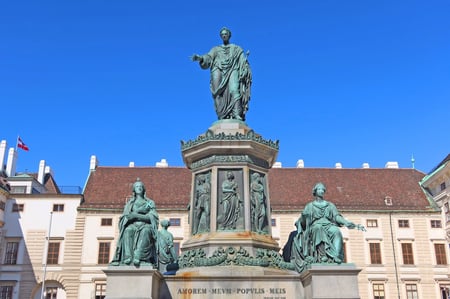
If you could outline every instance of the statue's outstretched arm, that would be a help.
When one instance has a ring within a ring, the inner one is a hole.
[[[203,60],[202,56],[201,56],[197,54],[192,54],[194,55],[190,56],[190,59],[193,61],[197,61],[202,62]]]

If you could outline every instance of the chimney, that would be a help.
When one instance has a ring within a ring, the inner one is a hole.
[[[37,179],[40,184],[44,184],[45,172],[46,165],[45,160],[41,160],[39,164],[38,177]]]
[[[342,169],[342,164],[340,162],[336,162],[338,163],[335,163],[335,168],[338,169]]]
[[[14,148],[10,148],[9,150],[7,164],[6,170],[6,174],[8,177],[15,176],[16,174],[16,173],[17,153]]]
[[[282,168],[282,163],[280,162],[275,162],[272,167],[273,168]]]
[[[363,163],[362,166],[362,168],[366,169],[370,168],[369,163]]]
[[[4,167],[6,152],[7,144],[6,140],[2,140],[0,144],[0,167],[1,165],[0,173],[3,169],[4,171]]]
[[[297,161],[296,167],[299,168],[304,168],[304,160],[301,159]]]
[[[156,162],[156,165],[154,166],[161,168],[166,168],[168,167],[168,163],[167,163],[166,159],[161,159],[161,161],[160,162]]]
[[[388,162],[385,164],[385,168],[394,169],[398,169],[399,167],[398,162],[396,162],[390,161],[392,162]]]
[[[131,168],[135,167],[135,163],[132,161],[130,162],[129,163],[129,167]]]
[[[45,174],[51,174],[52,177],[54,177],[54,175],[53,171],[50,166],[45,166]]]
[[[89,170],[91,171],[95,171],[95,169],[96,169],[98,165],[98,161],[95,155],[92,155],[90,161],[90,166]]]

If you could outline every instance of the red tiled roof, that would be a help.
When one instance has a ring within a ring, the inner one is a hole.
[[[83,208],[123,208],[127,198],[131,196],[133,183],[139,178],[144,183],[147,197],[153,199],[158,209],[165,208],[187,208],[189,201],[191,189],[191,172],[186,168],[178,168],[172,167],[168,168],[146,167],[104,167],[98,166],[96,170],[90,173],[84,193],[84,199]]]
[[[419,185],[419,181],[424,177],[424,173],[413,169],[346,169],[324,168],[274,168],[269,171],[269,189],[272,208],[276,210],[301,210],[312,197],[312,187],[319,181],[324,183],[327,188],[325,198],[337,205],[339,209],[356,210],[426,210],[430,208],[427,198]],[[138,177],[143,181],[147,191],[147,196],[154,200],[158,209],[171,208],[185,209],[189,202],[191,187],[191,172],[187,168],[177,167],[162,168],[152,167],[98,167],[90,174],[85,190],[83,208],[108,208],[119,209],[123,208],[127,197],[131,196],[131,187]],[[392,201],[391,207],[385,204],[385,197],[390,197]]]
[[[419,181],[424,177],[424,173],[411,169],[347,169],[325,168],[274,168],[269,171],[269,189],[271,201],[274,209],[302,209],[305,204],[311,200],[313,187],[318,182],[324,183],[327,188],[325,198],[335,204],[339,209],[358,210],[421,210],[429,208],[429,203],[424,193],[419,185]],[[391,207],[385,204],[385,197],[390,197],[392,201]]]

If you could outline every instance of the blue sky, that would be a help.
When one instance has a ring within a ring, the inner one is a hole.
[[[297,159],[303,159],[306,167],[332,167],[339,161],[346,168],[359,168],[365,161],[373,168],[383,168],[388,161],[397,161],[402,169],[411,167],[411,154],[416,158],[415,168],[427,173],[449,153],[450,71],[450,1],[263,1],[99,1],[18,1],[0,3],[0,102],[2,106],[1,140],[7,140],[8,148],[14,146],[18,134],[30,148],[29,152],[19,151],[17,171],[37,172],[40,159],[53,169],[57,183],[62,186],[85,185],[91,155],[96,155],[101,166],[127,166],[131,160],[138,166],[153,166],[164,157],[171,166],[183,166],[179,140],[189,140],[206,131],[217,119],[209,91],[209,72],[188,59],[194,53],[203,54],[221,42],[218,31],[225,25],[233,31],[231,41],[250,51],[249,59],[253,74],[252,96],[246,123],[266,139],[280,140],[278,159],[285,167],[295,167]]]

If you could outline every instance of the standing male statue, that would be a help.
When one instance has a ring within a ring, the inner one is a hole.
[[[202,69],[210,69],[211,76],[210,79],[210,87],[215,106],[216,112],[219,120],[226,119],[235,119],[245,121],[245,115],[248,109],[248,103],[250,99],[250,91],[252,80],[252,73],[247,58],[241,47],[230,43],[231,31],[225,27],[220,30],[220,34],[223,44],[212,48],[206,55],[199,55],[195,54],[191,56],[192,61],[198,61]]]

